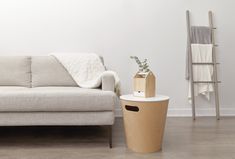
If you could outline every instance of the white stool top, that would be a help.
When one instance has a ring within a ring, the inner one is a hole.
[[[129,95],[124,95],[120,96],[120,99],[129,101],[140,102],[153,102],[164,101],[169,100],[169,97],[167,96],[161,95],[157,95],[154,97],[145,98],[143,97],[137,97],[132,95],[134,94],[127,94]]]

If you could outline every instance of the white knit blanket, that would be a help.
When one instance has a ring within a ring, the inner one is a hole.
[[[78,85],[79,86],[83,88],[96,88],[100,86],[101,86],[102,80],[102,76],[106,74],[113,74],[115,79],[115,89],[118,90],[119,84],[119,79],[116,72],[110,71],[106,71],[105,67],[102,62],[100,58],[97,54],[91,53],[51,53],[50,55],[54,56],[67,70],[74,80]]]
[[[212,61],[212,44],[191,44],[192,55],[192,59],[194,63],[211,63]],[[194,81],[212,81],[213,71],[213,66],[211,65],[194,65],[193,68],[193,73]],[[197,96],[200,94],[204,95],[209,101],[210,97],[210,92],[213,92],[213,84],[209,83],[198,83],[194,84],[194,95]],[[189,83],[189,88],[188,97],[190,104],[191,102],[191,96],[192,98],[191,91],[191,86]]]

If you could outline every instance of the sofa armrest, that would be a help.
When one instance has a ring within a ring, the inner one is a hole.
[[[102,78],[102,90],[107,91],[115,91],[115,80],[114,75],[110,73],[107,73],[103,75]]]

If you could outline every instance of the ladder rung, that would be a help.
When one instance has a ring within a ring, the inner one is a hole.
[[[214,47],[218,47],[219,45],[218,44],[214,44]]]
[[[211,62],[205,63],[198,62],[200,63],[195,62],[197,63],[191,63],[194,65],[208,65],[221,64],[219,63],[215,63]]]
[[[215,27],[211,28],[214,29],[218,29]]]
[[[221,81],[193,81],[193,83],[221,83]]]

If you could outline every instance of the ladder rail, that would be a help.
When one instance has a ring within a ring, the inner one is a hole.
[[[191,93],[192,108],[192,112],[193,120],[197,119],[194,117],[196,116],[195,113],[195,99],[194,92],[193,73],[192,57],[191,44],[191,30],[190,17],[190,13],[188,9],[186,12],[186,15],[187,27],[188,41],[189,55],[188,57],[190,70],[189,74],[190,72],[190,77]]]
[[[213,67],[213,77],[214,85],[215,97],[216,113],[216,117],[218,121],[220,118],[220,114],[219,97],[218,82],[217,71],[217,67],[216,62],[217,64],[216,55],[216,51],[214,46],[212,49],[212,60],[214,64]],[[209,11],[208,13],[209,21],[209,25],[212,30],[212,44],[215,46],[219,46],[215,44],[215,40],[213,21],[213,15],[212,11]]]

